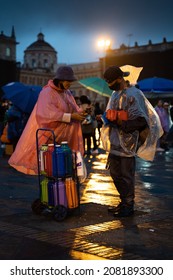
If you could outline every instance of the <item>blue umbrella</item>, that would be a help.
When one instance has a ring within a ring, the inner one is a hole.
[[[40,92],[42,88],[41,86],[30,85],[26,85],[22,83],[18,82],[14,82],[12,83],[6,84],[6,85],[2,87],[2,89],[4,93],[2,97],[5,99],[9,100],[17,107],[22,111],[26,113],[31,113],[36,103]]]
[[[167,79],[165,78],[153,77],[151,78],[147,78],[142,80],[138,82],[139,88],[144,92],[169,92],[173,91],[173,80]]]

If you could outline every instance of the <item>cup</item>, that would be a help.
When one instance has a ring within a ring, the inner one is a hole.
[[[109,109],[106,111],[106,118],[111,121],[115,121],[117,118],[117,110]]]
[[[121,111],[117,111],[117,117],[119,120],[126,121],[128,120],[128,112],[123,110],[119,110]]]

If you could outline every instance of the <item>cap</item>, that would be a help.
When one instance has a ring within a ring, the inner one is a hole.
[[[57,70],[54,79],[56,79],[64,81],[75,81],[77,80],[71,67],[69,66],[60,66]]]
[[[124,72],[117,66],[112,66],[108,67],[104,73],[104,79],[105,79],[107,83],[111,83],[115,80],[120,77],[125,77],[129,76],[130,72]]]

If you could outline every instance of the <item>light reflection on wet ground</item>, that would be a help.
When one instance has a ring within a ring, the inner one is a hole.
[[[103,204],[104,205],[114,205],[118,203],[117,200],[117,193],[110,177],[109,173],[110,172],[105,170],[105,168],[107,156],[106,154],[99,154],[97,157],[97,161],[95,161],[96,158],[93,159],[92,156],[90,158],[88,162],[88,166],[90,163],[90,172],[88,178],[88,182],[86,183],[81,196],[81,203],[90,203],[90,202]]]
[[[155,159],[151,162],[147,161],[137,158],[136,163],[136,184],[135,191],[136,195],[135,200],[137,207],[147,212],[151,212],[154,206],[153,204],[156,200],[155,196],[158,197],[170,194],[170,198],[173,194],[172,182],[173,178],[173,148],[167,153],[156,153]],[[103,205],[117,205],[119,201],[119,196],[115,188],[111,178],[108,170],[105,170],[105,167],[107,158],[107,154],[102,153],[94,157],[90,156],[88,159],[88,165],[90,166],[90,170],[87,182],[81,192],[81,203],[99,203]],[[146,202],[141,204],[141,200],[142,192],[149,198],[144,201]],[[161,203],[160,201],[157,201],[157,203]]]
[[[88,253],[81,252],[73,250],[71,250],[70,253],[71,257],[75,260],[106,260],[105,258],[97,256],[98,255],[92,255]]]
[[[3,248],[8,248],[11,243],[11,251],[16,248],[16,239],[20,258],[33,250],[33,257],[45,254],[49,259],[53,257],[52,252],[54,252],[54,258],[57,259],[63,254],[64,259],[96,260],[107,259],[159,259],[172,257],[173,248],[172,239],[172,222],[171,218],[173,205],[172,203],[173,193],[172,183],[173,175],[173,154],[158,154],[156,158],[153,162],[147,162],[137,159],[136,185],[136,191],[135,206],[137,210],[134,216],[127,219],[121,219],[115,220],[114,217],[107,212],[107,205],[116,205],[118,202],[118,194],[105,167],[107,155],[103,152],[98,155],[88,157],[87,165],[89,166],[88,180],[81,186],[81,215],[74,215],[70,216],[63,222],[57,224],[54,220],[35,216],[30,213],[30,198],[31,188],[35,195],[38,183],[29,185],[32,178],[29,178],[23,182],[23,176],[21,176],[12,169],[5,168],[3,171],[5,175],[1,189],[1,206],[2,210],[1,217],[1,231],[4,232],[1,252],[11,255],[9,251]],[[9,195],[13,191],[14,195],[9,205],[9,199],[6,199],[6,193],[10,187]],[[7,247],[3,247],[3,243],[7,242],[7,235],[9,236]],[[12,241],[12,235],[16,238]]]
[[[172,181],[173,179],[173,149],[169,149],[171,150],[167,152],[156,152],[155,158],[153,162],[147,162],[140,159],[137,159],[137,171],[143,184],[144,188],[145,188],[152,194],[158,195],[156,196],[161,196],[165,195],[169,193],[170,196],[173,195]]]
[[[148,258],[148,256],[154,256],[154,258],[160,257],[153,253],[153,245],[156,248],[171,248],[172,244],[169,242],[162,244],[160,235],[158,233],[160,230],[157,219],[164,219],[168,214],[170,210],[169,198],[167,194],[170,193],[170,200],[173,196],[172,180],[173,178],[173,161],[172,152],[170,155],[158,154],[153,162],[147,162],[137,158],[136,179],[136,192],[135,203],[137,211],[133,219],[127,220],[112,221],[93,225],[92,224],[87,228],[82,227],[81,232],[85,232],[88,245],[87,252],[91,252],[91,255],[77,255],[81,259],[94,259],[92,253],[101,256],[103,250],[104,252],[104,256],[108,258],[121,259],[135,258],[140,259]],[[93,161],[92,155],[89,160],[91,167],[87,183],[85,185],[81,199],[81,203],[98,203],[104,205],[116,205],[118,201],[118,194],[113,184],[108,171],[105,171],[105,167],[107,154],[95,156],[97,160]],[[145,221],[152,219],[153,224]],[[97,250],[93,249],[97,247],[98,241],[100,245]],[[80,235],[80,231],[78,231],[76,236]],[[169,231],[167,228],[168,235],[169,237]],[[131,253],[128,255],[129,250]]]

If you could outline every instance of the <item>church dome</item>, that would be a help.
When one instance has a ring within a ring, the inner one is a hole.
[[[57,51],[48,43],[44,40],[44,36],[43,33],[40,32],[37,36],[37,41],[33,42],[32,44],[28,46],[24,52],[24,63],[23,68],[26,69],[33,69],[34,71],[37,69],[40,71],[42,68],[42,71],[46,71],[55,72],[55,71],[57,67]]]
[[[51,51],[56,52],[54,48],[48,43],[44,40],[44,36],[43,33],[39,33],[37,36],[37,41],[34,42],[30,45],[29,45],[25,51]]]

